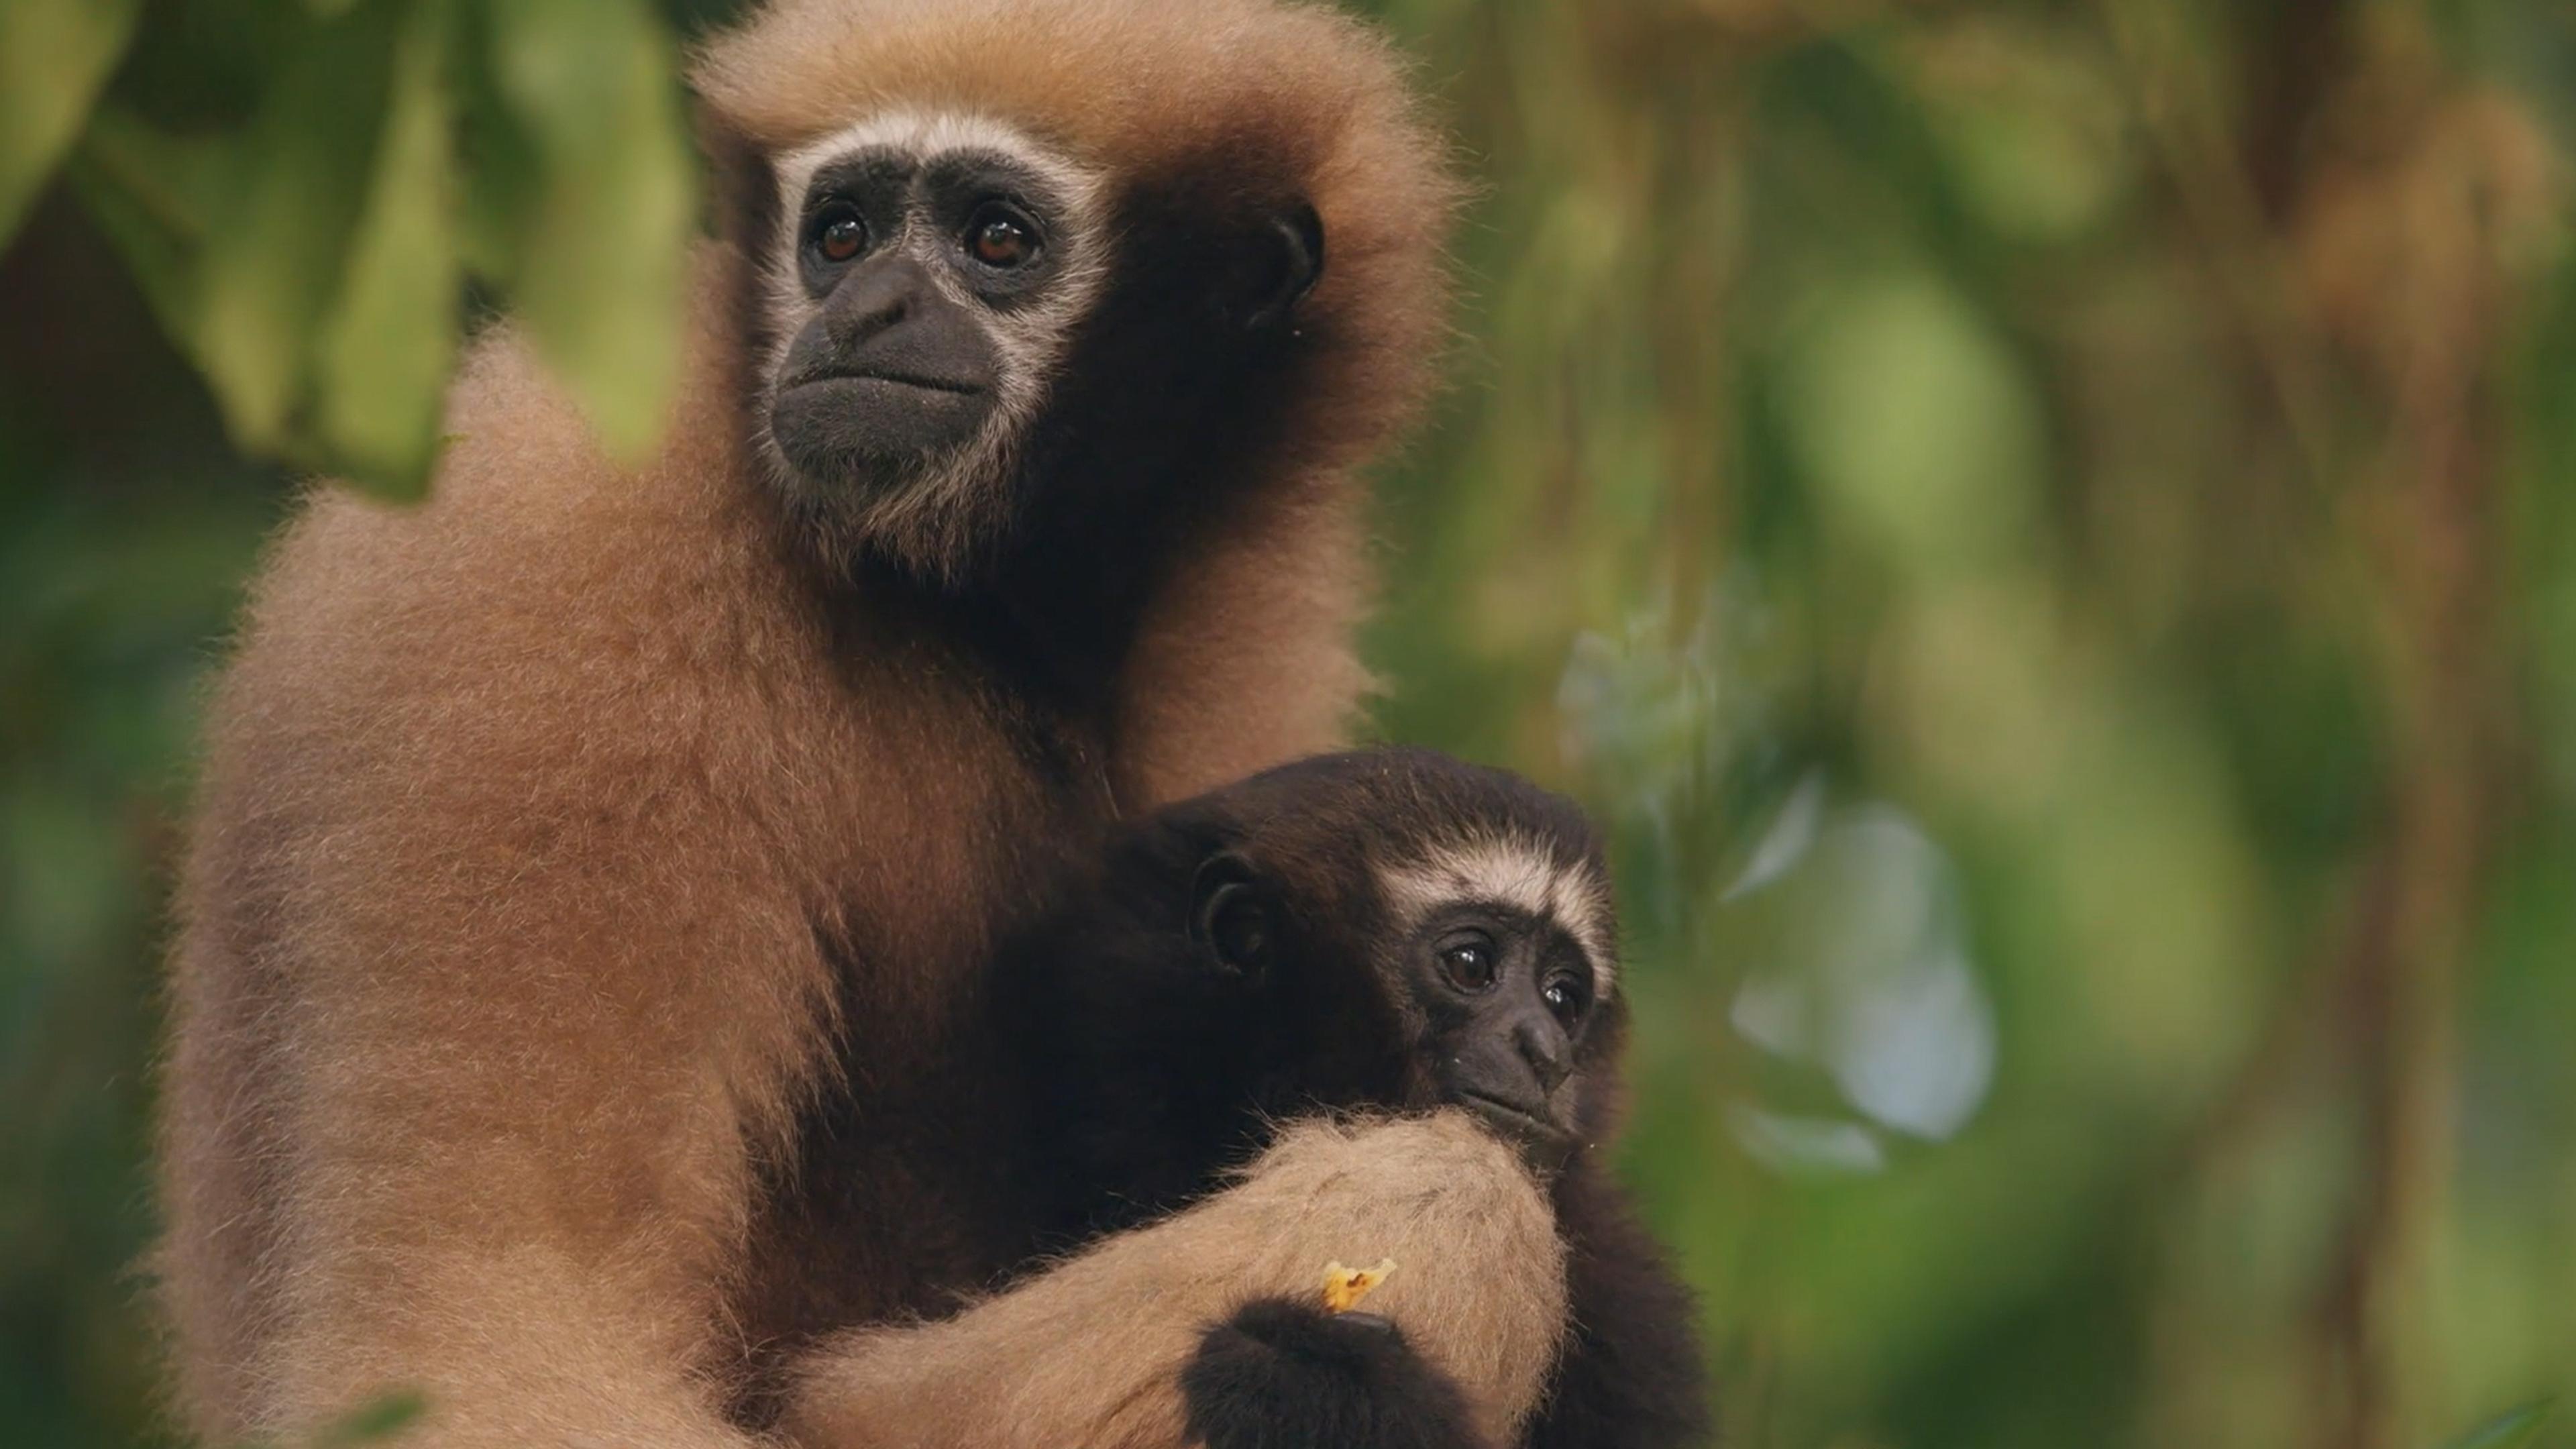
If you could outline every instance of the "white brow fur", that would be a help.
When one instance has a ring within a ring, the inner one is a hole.
[[[1615,949],[1611,910],[1600,881],[1588,869],[1564,863],[1540,842],[1503,835],[1486,835],[1435,847],[1422,858],[1379,870],[1379,884],[1388,902],[1407,922],[1417,922],[1444,906],[1464,900],[1504,906],[1560,926],[1576,940],[1591,966],[1596,995],[1606,999],[1615,985]]]
[[[1027,429],[1042,406],[1075,324],[1088,312],[1108,271],[1110,249],[1103,214],[1102,174],[1041,145],[1003,122],[979,114],[904,110],[880,113],[787,153],[776,164],[782,222],[765,270],[772,324],[760,412],[760,452],[789,481],[795,472],[770,436],[766,420],[781,365],[797,333],[823,304],[802,286],[798,264],[804,196],[816,172],[831,161],[859,154],[895,155],[921,161],[963,151],[1007,157],[1043,177],[1063,206],[1048,219],[1047,248],[1058,256],[1059,271],[1037,303],[1005,312],[992,310],[966,294],[951,274],[933,268],[932,285],[987,326],[1001,357],[994,409],[973,438],[955,449],[917,459],[914,475],[888,490],[857,519],[855,527],[920,565],[936,569],[952,561],[1002,504],[1001,482]]]

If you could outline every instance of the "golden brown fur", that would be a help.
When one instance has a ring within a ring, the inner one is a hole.
[[[449,407],[454,443],[428,506],[401,512],[321,490],[275,547],[216,702],[181,910],[162,1148],[169,1233],[159,1258],[187,1424],[214,1439],[287,1430],[401,1383],[431,1396],[420,1445],[744,1446],[730,1417],[792,1258],[762,1205],[846,1043],[859,1104],[918,1070],[942,1006],[1043,853],[1112,807],[1141,808],[1333,742],[1362,679],[1344,638],[1359,602],[1351,475],[1418,401],[1439,313],[1436,238],[1450,192],[1381,47],[1342,19],[1250,0],[819,0],[785,5],[708,51],[699,78],[717,124],[774,148],[890,101],[985,108],[1127,173],[1189,163],[1186,147],[1252,146],[1303,178],[1332,238],[1331,267],[1307,304],[1315,358],[1284,402],[1291,440],[1147,600],[1098,719],[1038,719],[1009,690],[903,619],[827,609],[791,558],[743,457],[739,261],[717,250],[699,268],[687,384],[662,457],[618,470],[506,328],[479,343]],[[1157,1241],[1180,1245],[1206,1280],[1175,1314],[1201,1312],[1229,1251],[1271,1266],[1365,1252],[1340,1227],[1375,1213],[1366,1136],[1299,1214],[1264,1225],[1256,1189],[1124,1243],[938,1333],[951,1346],[1004,1323],[996,1356],[922,1355],[871,1341],[852,1386],[905,1362],[930,1405],[988,1393],[993,1365],[1091,1359],[1082,1342],[1010,1342],[1021,1311],[1181,1331],[1137,1300],[1127,1274],[1171,1272]],[[1466,1331],[1495,1324],[1497,1352],[1533,1345],[1559,1269],[1512,1208],[1514,1257],[1477,1267],[1486,1318],[1433,1291],[1443,1269],[1408,1248],[1418,1292]],[[1030,1411],[1031,1442],[1090,1443],[1102,1404],[1168,1426],[1167,1364],[1153,1356]],[[1425,1211],[1481,1220],[1517,1189],[1471,1172],[1416,1186]],[[1536,1393],[1545,1353],[1464,1371],[1507,1413]],[[865,1445],[902,1428],[845,1413],[817,1443]],[[942,1270],[934,1231],[917,1266],[883,1243],[877,1273]],[[1086,772],[1062,779],[1030,764],[1030,734]],[[864,1320],[882,1280],[826,1302]],[[1407,1323],[1420,1343],[1454,1343],[1438,1325]]]

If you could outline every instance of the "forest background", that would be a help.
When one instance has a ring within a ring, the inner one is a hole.
[[[1386,602],[1367,649],[1388,683],[1375,731],[1512,766],[1587,800],[1614,830],[1636,1010],[1635,1125],[1622,1164],[1703,1297],[1730,1445],[1748,1449],[2062,1449],[2062,1445],[2415,1449],[2490,1422],[2484,1443],[2576,1443],[2509,1411],[2576,1388],[2576,155],[2576,6],[2540,0],[1382,0],[1481,189],[1455,255],[1468,300],[1437,421],[1380,483]],[[146,1163],[159,944],[203,681],[295,477],[328,468],[396,497],[421,487],[460,330],[507,302],[619,446],[649,445],[669,378],[679,261],[700,211],[675,58],[728,5],[637,0],[12,0],[0,14],[0,1284],[0,1443],[103,1449],[166,1443],[135,1263],[152,1227]]]

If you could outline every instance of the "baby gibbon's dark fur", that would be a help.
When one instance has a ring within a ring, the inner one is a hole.
[[[986,1003],[1008,1072],[1020,1074],[1025,1129],[1000,1155],[1025,1165],[1008,1199],[1037,1213],[1035,1246],[1055,1250],[1147,1220],[1212,1192],[1263,1149],[1280,1122],[1315,1113],[1465,1109],[1481,1112],[1546,1175],[1568,1262],[1571,1326],[1546,1399],[1524,1432],[1530,1445],[1679,1446],[1705,1437],[1704,1381],[1689,1299],[1606,1170],[1627,1008],[1617,983],[1607,879],[1596,836],[1575,807],[1507,775],[1420,751],[1383,750],[1306,760],[1164,810],[1127,831],[1066,900],[1005,946]],[[1184,1377],[1193,1428],[1215,1449],[1318,1443],[1362,1449],[1485,1444],[1452,1383],[1393,1323],[1328,1315],[1314,1298],[1262,1296],[1212,1328]],[[1464,961],[1488,974],[1461,984],[1450,961]],[[1562,1013],[1540,1001],[1549,985],[1567,993]],[[1355,1240],[1340,1256],[1369,1262],[1372,1245]]]

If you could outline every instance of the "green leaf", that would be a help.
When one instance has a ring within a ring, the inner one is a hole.
[[[465,185],[459,221],[459,245],[466,267],[505,293],[516,284],[522,240],[532,228],[542,200],[542,164],[529,137],[502,96],[492,62],[496,48],[489,37],[490,19],[480,6],[468,6],[457,71],[459,130]]]
[[[638,0],[498,0],[488,8],[493,74],[502,100],[531,141],[541,167],[542,189],[518,251],[517,308],[544,358],[586,408],[606,443],[631,458],[655,441],[679,375],[687,257],[695,220],[694,171],[677,89],[672,43],[660,20]]]
[[[307,1441],[308,1449],[344,1449],[349,1446],[371,1443],[389,1438],[411,1425],[425,1410],[426,1400],[416,1391],[403,1390],[386,1394],[317,1431]]]
[[[166,333],[184,350],[193,352],[199,306],[197,255],[224,181],[237,170],[231,147],[222,140],[169,137],[112,102],[99,106],[69,168],[69,179],[85,207],[123,259]]]
[[[2514,1410],[2482,1425],[2448,1444],[2444,1449],[2521,1449],[2534,1441],[2553,1408],[2553,1401],[2543,1400]]]
[[[349,252],[347,283],[322,332],[320,430],[338,461],[358,481],[391,498],[414,499],[424,491],[434,455],[441,398],[457,348],[460,277],[454,238],[450,106],[443,75],[453,25],[447,0],[416,0],[396,45],[389,109],[369,194]]]
[[[213,386],[237,445],[271,454],[286,450],[314,361],[317,330],[340,290],[351,239],[378,147],[397,15],[392,6],[372,6],[310,30],[263,104],[227,205],[210,218],[193,350]]]
[[[12,235],[43,183],[76,138],[100,90],[134,35],[140,0],[9,0],[0,6],[0,243]]]

